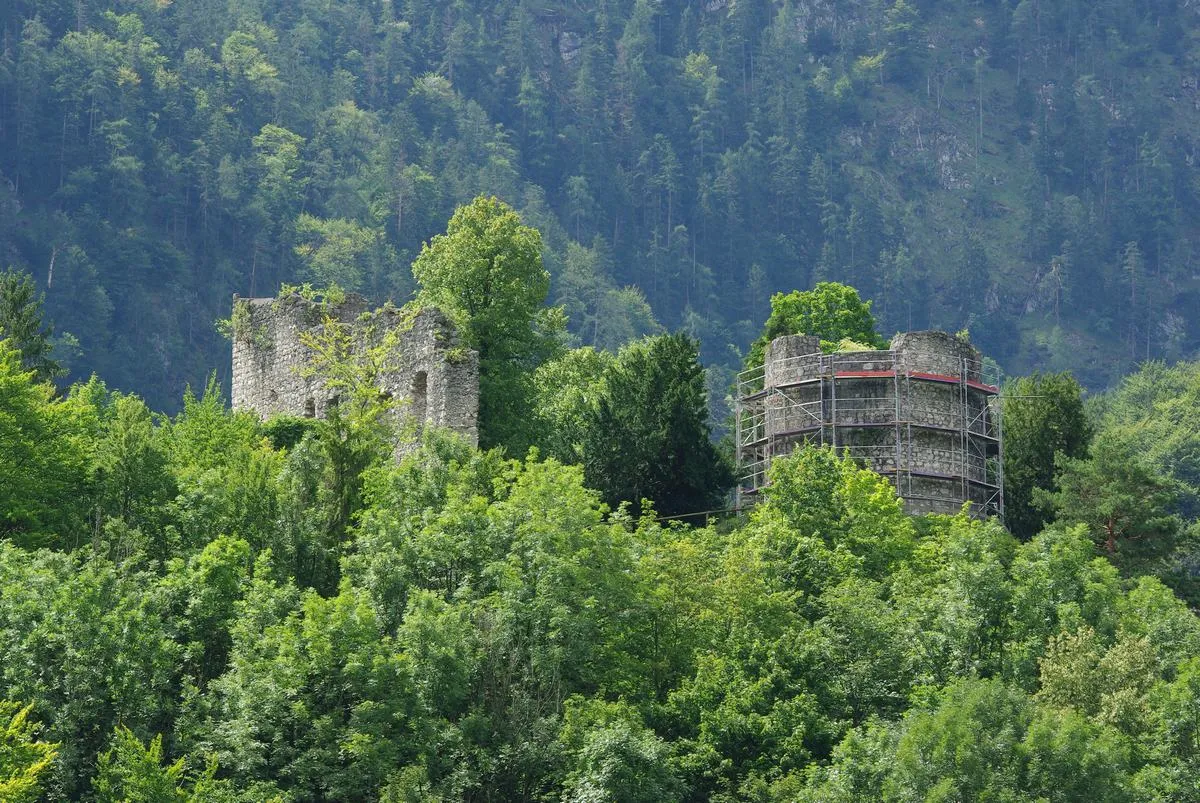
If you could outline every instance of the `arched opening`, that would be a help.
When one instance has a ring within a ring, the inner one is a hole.
[[[304,417],[309,418],[315,418],[315,400],[311,397],[306,399],[304,407]]]
[[[425,424],[427,413],[427,372],[419,371],[413,377],[410,399],[410,411],[415,421],[420,425]]]

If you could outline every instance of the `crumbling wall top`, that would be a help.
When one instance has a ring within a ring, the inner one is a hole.
[[[767,387],[777,386],[798,380],[811,370],[815,370],[819,363],[820,341],[818,337],[805,335],[788,335],[775,338],[767,346],[764,357],[764,367],[765,383]],[[797,359],[812,355],[812,360]]]
[[[965,340],[940,330],[926,330],[898,334],[891,340],[891,349],[896,354],[897,369],[910,373],[926,373],[959,377],[965,370],[966,378],[979,381],[982,371],[982,356],[979,350]]]

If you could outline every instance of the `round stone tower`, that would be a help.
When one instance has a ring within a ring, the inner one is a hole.
[[[766,350],[763,368],[739,376],[736,442],[741,474],[739,500],[751,500],[766,483],[766,469],[772,459],[805,444],[831,446],[892,479],[909,510],[916,513],[956,513],[966,502],[977,515],[1002,515],[1001,446],[997,379],[985,381],[986,368],[979,351],[966,341],[938,330],[897,334],[888,349],[821,354],[817,337],[787,336],[773,340]]]

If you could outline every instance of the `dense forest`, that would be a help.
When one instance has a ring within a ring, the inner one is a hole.
[[[226,409],[215,384],[171,418],[153,416],[141,400],[90,381],[59,397],[0,340],[0,667],[0,796],[7,800],[189,801],[476,800],[654,801],[1195,800],[1200,793],[1200,622],[1193,612],[1196,525],[1186,517],[1196,493],[1200,367],[1150,365],[1086,412],[1078,384],[1060,374],[1021,380],[1042,399],[1012,435],[1019,455],[1044,447],[1039,429],[1065,433],[1050,487],[1033,489],[1046,519],[1028,541],[971,517],[908,517],[888,481],[827,451],[810,450],[776,463],[766,499],[747,516],[696,527],[661,520],[652,507],[611,509],[585,483],[588,467],[480,451],[431,430],[399,464],[369,408],[345,404],[339,420],[266,422]],[[702,408],[703,387],[693,382],[690,404]],[[535,406],[554,421],[556,397]],[[565,368],[594,359],[581,348]],[[636,359],[654,360],[652,340]]]
[[[433,427],[415,427],[404,401],[378,391],[388,345],[345,349],[347,326],[330,316],[303,341],[340,400],[323,420],[230,411],[215,380],[169,417],[94,377],[60,393],[36,287],[26,275],[0,274],[0,798],[146,803],[165,801],[877,801],[966,800],[1175,801],[1200,799],[1200,530],[1200,363],[1148,363],[1111,392],[1091,399],[1068,372],[1014,379],[1005,393],[1007,528],[996,519],[908,514],[889,481],[828,448],[806,448],[774,461],[762,501],[747,511],[692,515],[722,501],[730,470],[712,443],[698,343],[683,333],[649,335],[612,352],[562,343],[563,314],[544,304],[550,287],[537,233],[497,198],[480,198],[460,209],[414,261],[415,305],[442,304],[481,360],[480,448]],[[850,287],[824,282],[811,291],[775,296],[768,333],[803,328],[831,345],[879,339],[867,306]],[[314,305],[334,304],[341,290],[299,288]],[[231,337],[254,337],[233,318]]]
[[[1,801],[730,801],[1200,801],[1200,380],[1197,273],[1200,10],[1189,2],[708,0],[572,3],[310,0],[14,0],[0,5],[0,793]],[[1004,392],[1006,518],[908,515],[889,481],[829,449],[806,448],[775,461],[760,502],[728,511],[729,454],[714,442],[733,371],[760,360],[766,338],[803,331],[830,349],[870,348],[895,330],[930,326],[968,333],[1012,377]],[[378,385],[387,343],[356,350],[332,316],[304,341],[339,400],[324,419],[257,416],[228,408],[229,340],[250,337],[231,295],[274,296],[281,287],[320,308],[353,290],[405,313],[437,305],[480,358],[479,447],[420,423]]]
[[[1012,374],[1072,368],[1087,387],[1106,387],[1143,359],[1189,357],[1200,344],[1195,249],[1200,213],[1194,164],[1200,120],[1200,9],[1181,0],[908,0],[835,3],[824,0],[614,0],[594,4],[459,0],[183,1],[13,0],[0,5],[0,266],[29,271],[43,289],[75,379],[97,371],[116,387],[140,393],[157,409],[177,410],[185,383],[201,386],[214,365],[226,372],[227,352],[211,321],[228,315],[230,294],[273,295],[281,282],[337,283],[375,299],[405,301],[414,288],[407,266],[458,206],[481,192],[501,196],[542,232],[555,302],[567,307],[578,343],[611,349],[661,326],[697,337],[719,389],[765,318],[769,295],[829,279],[851,283],[875,302],[882,329],[963,328]]]

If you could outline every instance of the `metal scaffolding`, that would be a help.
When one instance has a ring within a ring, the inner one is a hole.
[[[969,501],[973,515],[1004,517],[1000,372],[980,360],[957,358],[957,371],[942,370],[937,373],[913,370],[895,350],[803,355],[783,358],[738,374],[735,413],[735,440],[739,474],[737,506],[751,505],[767,481],[767,468],[775,457],[791,453],[799,444],[828,445],[892,480],[911,511],[954,513]]]

